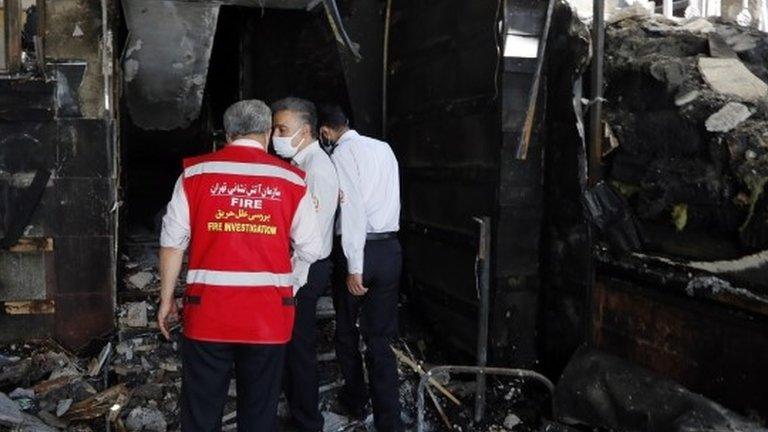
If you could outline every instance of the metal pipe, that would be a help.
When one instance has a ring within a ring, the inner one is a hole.
[[[592,98],[590,112],[590,140],[589,175],[589,185],[594,186],[599,181],[601,164],[603,131],[602,126],[602,108],[604,79],[603,75],[604,53],[604,0],[593,0],[593,55],[591,71],[591,86]]]
[[[382,76],[382,136],[386,141],[387,135],[387,115],[388,69],[389,39],[391,14],[392,0],[387,0],[385,15],[383,43],[383,53]]]
[[[487,364],[490,303],[490,254],[491,220],[488,216],[474,219],[480,224],[480,236],[477,257],[477,270],[480,274],[477,278],[477,285],[479,305],[478,324],[477,359],[477,366],[483,369]],[[475,404],[475,421],[479,423],[483,418],[485,413],[486,397],[486,375],[479,370],[476,381]]]
[[[358,45],[351,40],[343,24],[343,22],[337,6],[335,0],[323,0],[323,2],[328,19],[336,38],[347,47],[355,60],[358,61],[363,60],[358,48]]]
[[[462,366],[449,365],[445,366],[437,366],[430,369],[420,377],[417,393],[417,432],[425,432],[424,413],[425,415],[425,399],[424,397],[425,389],[429,379],[436,373],[440,372],[457,373],[467,373],[482,374],[483,376],[492,375],[498,375],[513,376],[521,378],[528,378],[533,379],[545,385],[552,396],[554,392],[554,385],[548,378],[541,374],[531,370],[490,367]]]

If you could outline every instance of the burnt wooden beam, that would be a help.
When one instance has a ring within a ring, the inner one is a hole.
[[[20,238],[17,243],[9,248],[9,252],[20,253],[45,252],[53,252],[54,242],[52,238]]]
[[[31,300],[29,301],[10,301],[4,303],[4,309],[6,314],[13,315],[27,315],[50,314],[55,314],[55,305],[54,300]]]
[[[7,57],[6,62],[8,73],[16,73],[20,70],[21,66],[21,0],[5,0],[5,19],[6,43],[7,49],[6,53]]]

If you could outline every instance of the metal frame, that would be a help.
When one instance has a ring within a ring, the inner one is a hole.
[[[512,376],[522,378],[531,378],[545,385],[550,393],[550,400],[554,391],[554,384],[542,374],[531,370],[493,367],[462,366],[456,365],[446,365],[442,366],[435,366],[422,375],[419,382],[417,397],[417,432],[425,432],[424,416],[425,410],[425,403],[424,392],[429,379],[436,373],[440,372],[473,374],[484,375],[497,375]]]

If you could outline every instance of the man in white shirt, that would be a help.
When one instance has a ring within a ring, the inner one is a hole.
[[[346,383],[341,401],[354,417],[362,414],[370,393],[376,428],[379,432],[402,432],[396,362],[390,346],[397,334],[398,295],[402,266],[402,253],[398,238],[400,207],[399,172],[397,161],[388,143],[363,136],[350,129],[344,112],[337,106],[323,106],[319,113],[320,136],[333,149],[332,160],[338,173],[340,186],[340,220],[339,227],[347,277],[345,286],[334,286],[334,302],[337,316],[336,351]],[[360,332],[366,342],[367,349],[365,355],[368,368],[369,385],[366,389],[359,345]],[[360,317],[360,331],[355,326]]]
[[[300,259],[294,262],[294,273],[297,277],[296,288],[300,287],[296,295],[297,304],[296,317],[292,340],[288,346],[283,388],[286,395],[294,424],[300,432],[322,432],[324,421],[319,409],[319,385],[317,373],[316,324],[316,308],[318,299],[330,285],[332,264],[329,258],[333,242],[334,219],[338,204],[339,184],[335,168],[329,157],[321,148],[316,138],[317,116],[314,104],[307,100],[290,97],[277,101],[272,105],[273,117],[273,144],[277,155],[291,160],[292,164],[306,172],[305,180],[318,217],[318,225],[323,244],[319,260],[311,264]]]

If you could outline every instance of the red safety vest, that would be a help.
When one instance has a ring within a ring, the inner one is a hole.
[[[299,203],[306,191],[303,172],[260,149],[244,146],[228,145],[221,151],[184,160],[183,186],[189,205],[191,240],[184,312],[184,335],[192,339],[207,341],[264,344],[280,344],[290,341],[294,318],[292,267],[290,257],[290,228]]]

